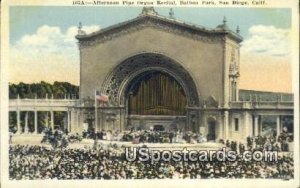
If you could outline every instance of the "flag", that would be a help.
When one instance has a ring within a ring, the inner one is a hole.
[[[101,93],[98,91],[96,91],[96,95],[95,96],[96,100],[103,102],[108,102],[109,100],[109,96],[106,95]]]

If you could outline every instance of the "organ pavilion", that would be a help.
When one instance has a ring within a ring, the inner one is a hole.
[[[87,34],[79,27],[77,38],[80,52],[80,97],[74,104],[68,103],[67,110],[67,128],[71,132],[81,132],[85,129],[99,130],[111,130],[152,129],[157,130],[190,131],[207,136],[212,140],[225,139],[244,139],[248,136],[256,136],[272,129],[278,135],[284,126],[293,133],[293,101],[283,101],[282,96],[277,96],[270,101],[270,97],[261,98],[246,91],[239,90],[240,66],[240,45],[243,40],[239,33],[239,29],[233,31],[226,25],[226,19],[219,25],[213,29],[187,23],[176,19],[171,9],[169,18],[158,14],[153,7],[144,7],[142,11],[136,18]],[[95,106],[95,90],[108,97],[109,101],[104,103],[97,101]]]

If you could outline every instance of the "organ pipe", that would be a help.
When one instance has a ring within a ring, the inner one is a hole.
[[[185,93],[181,86],[174,78],[167,74],[159,72],[151,72],[139,78],[139,81],[133,86],[129,96],[129,113],[139,115],[173,115],[171,116],[185,115],[185,107],[187,102]]]

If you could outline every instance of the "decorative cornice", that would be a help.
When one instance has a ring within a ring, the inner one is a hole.
[[[208,43],[213,43],[222,41],[222,38],[226,35],[233,39],[238,43],[242,41],[242,38],[238,35],[228,30],[225,31],[216,29],[214,30],[177,21],[177,20],[170,19],[154,15],[150,15],[146,14],[148,15],[143,15],[131,20],[118,24],[109,27],[93,33],[88,35],[77,35],[76,37],[79,41],[79,47],[82,48],[105,42],[126,34],[141,30],[148,27],[157,29],[163,31],[181,36],[185,36],[192,39],[197,40]]]

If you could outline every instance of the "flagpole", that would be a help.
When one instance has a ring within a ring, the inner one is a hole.
[[[95,97],[94,95],[95,99],[95,129],[96,135],[95,140],[95,144],[97,144],[97,139],[98,139],[97,135],[98,129],[98,121],[97,106],[97,100],[96,95],[97,97],[97,92],[95,89]]]

